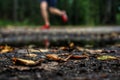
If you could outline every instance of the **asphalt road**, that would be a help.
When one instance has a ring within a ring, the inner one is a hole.
[[[72,27],[64,27],[66,28],[60,27],[52,28],[49,30],[40,30],[40,28],[36,27],[38,28],[24,27],[13,27],[1,28],[0,31],[0,44],[18,44],[23,43],[21,44],[32,43],[40,43],[47,39],[47,40],[52,41],[81,41],[82,40],[86,41],[93,40],[97,41],[104,40],[110,41],[112,40],[116,41],[120,41],[120,27],[118,26],[111,26],[107,27],[103,26],[98,26],[100,27],[74,27],[76,28]]]

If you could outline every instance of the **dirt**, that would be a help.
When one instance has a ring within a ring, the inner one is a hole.
[[[115,46],[109,46],[111,47],[106,47],[105,51],[107,52],[105,53],[98,53],[86,53],[89,54],[89,58],[83,59],[69,59],[68,61],[64,62],[55,61],[51,60],[47,60],[47,59],[40,64],[39,65],[30,67],[31,66],[17,65],[13,64],[13,60],[12,62],[11,58],[14,57],[26,59],[37,60],[44,57],[45,54],[50,54],[54,52],[53,51],[52,49],[47,52],[44,53],[44,54],[40,52],[34,52],[34,54],[37,54],[37,57],[31,58],[32,57],[27,57],[24,55],[28,54],[25,49],[20,49],[18,48],[14,50],[18,52],[14,52],[8,53],[0,54],[0,79],[3,80],[27,80],[25,79],[32,80],[68,80],[119,80],[120,78],[120,59],[114,60],[99,60],[95,57],[99,54],[102,55],[109,55],[117,57],[120,57],[120,48]],[[73,54],[80,55],[84,53],[85,53],[85,51],[81,51],[73,50],[71,53]],[[71,52],[67,51],[57,51],[53,53],[57,54],[66,54]],[[85,47],[84,49],[86,49]]]

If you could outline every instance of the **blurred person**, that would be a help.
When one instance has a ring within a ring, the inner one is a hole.
[[[49,9],[49,12],[55,15],[57,15],[61,17],[62,21],[66,23],[68,20],[67,15],[65,11],[60,10],[57,8],[56,7],[57,0],[40,0],[40,4],[41,14],[45,23],[41,28],[42,29],[49,29],[50,28],[50,24],[48,12]]]

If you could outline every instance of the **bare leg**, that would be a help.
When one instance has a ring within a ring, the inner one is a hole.
[[[68,20],[68,19],[67,15],[65,11],[62,11],[56,8],[52,7],[49,8],[49,9],[52,14],[58,15],[62,17],[63,22],[65,22],[65,24]]]
[[[50,7],[49,10],[51,13],[56,15],[63,16],[61,15],[66,14],[65,11],[62,11],[56,8],[52,7]]]
[[[45,22],[45,25],[50,25],[50,22],[49,21],[47,9],[48,5],[46,1],[42,2],[41,2],[40,6],[41,10],[41,13]]]

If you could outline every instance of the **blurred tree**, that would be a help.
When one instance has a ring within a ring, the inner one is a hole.
[[[13,0],[14,2],[13,1],[14,5],[14,8],[13,13],[15,23],[18,19],[18,0]]]
[[[114,0],[105,0],[105,6],[104,15],[103,22],[101,23],[106,24],[115,24],[116,20],[116,1]]]

